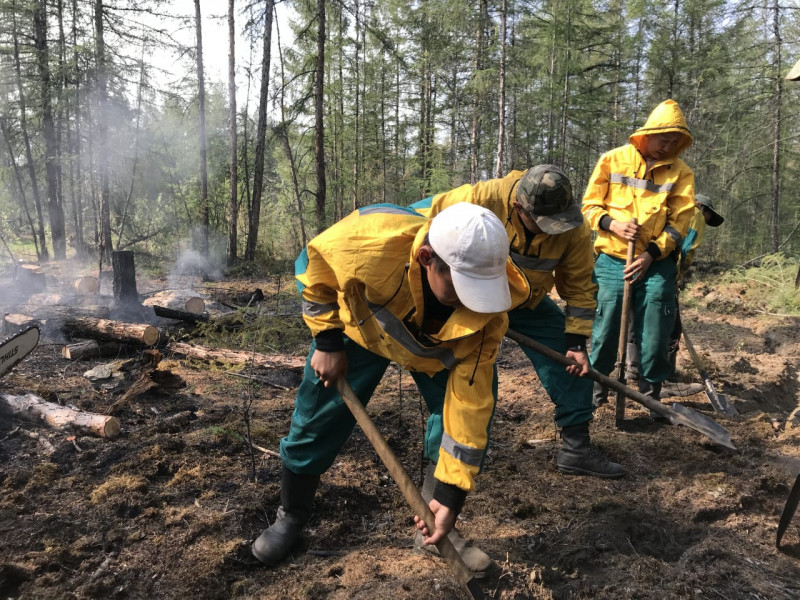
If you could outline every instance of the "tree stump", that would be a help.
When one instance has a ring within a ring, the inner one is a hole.
[[[112,251],[113,278],[113,295],[116,305],[123,307],[139,306],[139,298],[136,285],[136,279],[134,259],[134,253],[131,251]]]

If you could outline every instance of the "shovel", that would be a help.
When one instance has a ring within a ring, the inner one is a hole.
[[[668,420],[672,425],[683,425],[699,432],[719,444],[732,449],[736,449],[731,441],[730,432],[711,418],[688,407],[675,403],[670,407],[626,386],[615,379],[590,369],[587,375],[592,379],[621,393]],[[507,337],[565,366],[576,365],[574,361],[542,344],[513,330],[509,329],[506,333]]]
[[[337,389],[359,425],[371,443],[415,514],[420,516],[432,530],[435,520],[434,515],[421,495],[377,428],[364,407],[344,377],[337,379]],[[466,566],[450,540],[446,535],[436,545],[441,556],[445,561],[458,582],[471,599],[478,600],[485,600],[485,596],[472,573]]]
[[[738,416],[738,412],[725,394],[718,394],[715,389],[708,373],[705,368],[701,359],[695,350],[687,334],[683,330],[683,335],[686,347],[705,385],[707,397],[715,410],[727,416]]]
[[[630,281],[626,280],[624,284],[620,332],[618,344],[616,371],[616,379],[623,388],[615,388],[617,392],[616,397],[616,401],[615,420],[618,428],[624,420],[625,414],[625,372],[626,352],[628,340],[629,315],[630,309],[631,289],[632,285]],[[627,249],[626,268],[633,262],[635,251],[635,240],[629,240]],[[637,219],[633,218],[631,222],[637,225]]]

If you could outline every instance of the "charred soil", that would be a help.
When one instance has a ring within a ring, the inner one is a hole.
[[[273,521],[279,500],[280,460],[245,445],[244,405],[250,405],[250,432],[254,444],[275,452],[291,418],[297,375],[285,374],[280,383],[266,384],[230,376],[230,367],[189,361],[166,355],[159,368],[182,378],[187,386],[165,393],[156,386],[119,408],[122,433],[115,441],[78,436],[0,417],[0,594],[1,598],[54,599],[77,598],[444,599],[465,597],[439,557],[413,552],[413,516],[364,435],[357,429],[319,487],[315,512],[302,543],[288,562],[271,570],[258,565],[250,553],[250,542]],[[593,441],[611,458],[626,465],[628,477],[617,481],[561,475],[554,466],[558,443],[551,404],[526,358],[513,342],[505,342],[498,362],[500,390],[488,460],[459,520],[458,529],[492,556],[498,568],[480,583],[488,596],[497,599],[602,598],[792,599],[800,597],[800,514],[789,527],[782,552],[775,548],[776,525],[795,476],[800,472],[800,419],[797,415],[800,359],[800,318],[745,314],[727,304],[708,306],[698,290],[693,307],[684,310],[684,323],[720,392],[728,393],[741,415],[730,419],[714,413],[704,394],[672,399],[711,416],[730,430],[736,451],[717,446],[693,430],[654,422],[638,404],[629,401],[624,428],[615,428],[612,402],[600,408],[592,425]],[[4,393],[34,393],[88,411],[105,413],[125,390],[95,389],[82,373],[109,359],[74,362],[61,358],[59,346],[44,342],[1,381]],[[421,480],[421,443],[426,411],[410,376],[392,365],[370,403],[369,412],[413,479]],[[683,383],[699,380],[684,349],[678,360]],[[275,316],[281,328],[302,327],[298,314]],[[260,287],[268,301],[275,282],[246,282]],[[24,431],[33,432],[53,444],[52,452]],[[303,356],[308,346],[293,349]]]

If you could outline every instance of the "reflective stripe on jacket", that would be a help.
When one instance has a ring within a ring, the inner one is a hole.
[[[459,306],[437,332],[423,335],[424,304],[421,268],[416,258],[430,225],[430,220],[408,208],[385,204],[360,208],[311,240],[295,263],[296,281],[303,300],[303,318],[314,336],[325,330],[338,329],[364,348],[398,363],[405,369],[432,375],[445,369],[450,370],[443,410],[444,431],[436,479],[471,491],[488,441],[488,429],[494,406],[492,387],[493,365],[508,322],[506,314],[480,314]],[[513,294],[527,296],[527,282],[509,259],[507,271]]]
[[[433,217],[447,207],[458,202],[468,202],[482,206],[494,212],[505,225],[509,240],[512,260],[525,274],[530,283],[531,295],[525,306],[533,309],[555,286],[559,295],[566,303],[566,332],[590,337],[596,305],[595,294],[597,287],[592,281],[593,261],[589,228],[586,222],[581,226],[557,235],[538,233],[534,236],[530,246],[526,247],[525,229],[519,217],[513,209],[517,185],[523,175],[523,171],[513,171],[502,178],[479,182],[473,185],[467,184],[450,191],[435,195],[415,203],[411,207],[427,216]]]
[[[600,221],[606,214],[613,220],[626,222],[636,217],[641,228],[636,244],[636,255],[641,254],[653,241],[661,253],[659,259],[663,259],[680,246],[687,233],[694,207],[694,173],[678,156],[693,142],[680,109],[674,101],[666,100],[654,109],[644,126],[631,135],[628,144],[605,153],[598,161],[588,183],[583,200],[582,211],[592,229],[598,232],[594,247],[597,253],[602,252],[625,260],[627,253],[627,241],[610,232],[600,229]],[[642,151],[648,135],[676,132],[683,134],[682,141],[676,147],[671,157],[657,162],[648,170]]]

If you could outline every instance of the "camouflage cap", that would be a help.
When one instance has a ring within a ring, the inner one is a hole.
[[[561,169],[554,165],[547,164],[531,167],[525,172],[517,188],[516,199],[526,212],[546,234],[559,234],[570,230],[580,225],[584,221],[580,208],[573,198],[571,183],[568,178]]]
[[[716,211],[710,198],[702,194],[695,194],[695,200],[696,204],[700,204],[703,208],[711,213],[711,216],[708,221],[708,225],[714,227],[718,227],[724,222],[724,218]]]

